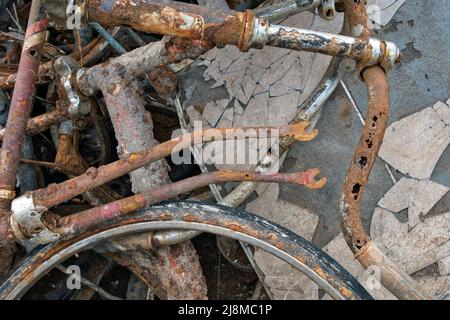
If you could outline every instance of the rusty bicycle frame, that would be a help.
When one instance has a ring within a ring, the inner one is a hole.
[[[364,1],[344,0],[338,2],[345,9],[346,27],[353,37],[287,27],[270,23],[267,19],[258,17],[251,11],[237,12],[224,8],[217,10],[173,1],[135,0],[85,0],[82,6],[85,21],[97,22],[106,27],[129,26],[136,30],[171,36],[124,54],[105,63],[84,69],[67,59],[60,59],[58,68],[69,108],[45,115],[40,120],[27,118],[31,101],[20,97],[31,97],[37,78],[39,51],[44,41],[41,35],[46,25],[46,20],[38,20],[37,14],[31,15],[17,77],[7,127],[1,134],[3,141],[1,152],[0,188],[0,245],[8,245],[13,241],[32,242],[36,244],[56,243],[60,239],[67,239],[67,247],[87,235],[96,236],[116,223],[125,224],[144,221],[132,214],[137,210],[187,192],[198,187],[225,181],[263,181],[296,183],[311,188],[321,188],[327,180],[315,181],[319,169],[293,175],[280,173],[270,175],[251,172],[221,172],[205,174],[172,184],[157,185],[150,191],[139,189],[136,195],[63,218],[47,213],[52,207],[99,186],[117,177],[152,164],[164,171],[163,157],[198,143],[215,140],[213,132],[194,133],[159,144],[152,137],[153,145],[142,145],[136,149],[121,134],[120,120],[125,117],[118,105],[125,96],[136,106],[142,103],[140,90],[135,78],[159,67],[188,58],[194,58],[214,46],[233,45],[244,51],[254,48],[259,49],[266,45],[295,50],[305,50],[355,60],[358,71],[368,90],[368,110],[365,124],[344,184],[341,207],[341,219],[344,236],[356,259],[365,267],[376,265],[381,269],[381,283],[399,299],[425,299],[429,298],[415,281],[391,262],[369,238],[361,223],[360,206],[366,185],[383,139],[387,124],[389,108],[389,89],[386,74],[399,59],[399,51],[395,44],[374,38],[367,26],[367,18]],[[59,184],[49,186],[15,198],[14,186],[22,139],[26,131],[32,133],[53,124],[84,113],[85,103],[97,90],[102,92],[114,123],[119,142],[123,149],[120,160],[97,168],[90,168],[83,174]],[[276,129],[278,136],[303,141],[313,140],[318,131],[306,132],[309,122],[301,121],[296,124],[274,128],[253,128],[256,137],[260,129]],[[176,213],[160,210],[156,220],[175,226],[177,221],[204,223],[201,215]],[[242,231],[242,224],[231,221],[226,228],[244,233],[252,233],[249,229]],[[218,226],[225,227],[220,220],[213,217],[208,210],[204,210],[207,220]],[[342,285],[340,291],[343,298],[355,298],[354,292]],[[221,129],[225,139],[234,139],[233,133],[240,128]],[[135,120],[152,128],[151,118]],[[321,280],[334,282],[326,271]],[[33,9],[40,8],[40,1],[33,0]],[[47,259],[51,259],[52,249],[43,255]],[[315,278],[322,270],[315,270]],[[34,76],[25,76],[30,70]],[[190,227],[177,225],[183,230]],[[331,13],[326,9],[325,16]],[[196,141],[198,134],[202,139]]]

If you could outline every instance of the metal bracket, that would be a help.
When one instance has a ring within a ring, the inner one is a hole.
[[[37,207],[34,205],[32,195],[26,194],[17,198],[12,201],[11,209],[12,213],[10,221],[11,223],[11,227],[17,240],[28,249],[31,249],[39,245],[46,244],[56,241],[61,236],[49,229],[42,221],[42,213],[46,211],[46,208],[42,207]]]
[[[336,13],[335,2],[334,0],[321,0],[321,4],[319,7],[319,13],[321,17],[322,18],[326,20],[333,20],[335,16]]]
[[[68,108],[68,113],[73,116],[80,116],[88,114],[90,111],[90,104],[88,100],[80,94],[77,91],[72,84],[72,80],[75,79],[77,71],[81,68],[78,62],[69,56],[62,56],[55,61],[54,67],[55,71],[58,76],[60,84],[64,91],[60,93],[63,99],[66,99],[69,105]]]

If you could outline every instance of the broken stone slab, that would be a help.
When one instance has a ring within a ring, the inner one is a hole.
[[[442,259],[437,262],[439,273],[441,276],[445,276],[450,275],[450,255],[447,257]]]
[[[440,101],[434,105],[412,115],[406,117],[392,124],[387,130],[379,155],[389,164],[401,172],[417,179],[428,179],[430,178],[437,163],[450,142],[450,106]]]
[[[229,103],[229,99],[220,99],[222,100],[212,101],[207,103],[202,114],[203,116],[208,122],[211,126],[211,127],[215,127],[222,116],[225,110]]]
[[[376,208],[373,214],[370,231],[370,236],[377,245],[389,258],[406,272],[410,274],[414,273],[450,255],[450,212],[430,217],[418,223],[411,231],[406,224],[400,222],[392,212],[380,208]]]
[[[373,27],[386,26],[391,20],[399,8],[404,4],[405,0],[368,0],[367,2],[366,9],[369,19],[371,22]]]
[[[408,209],[408,223],[410,229],[417,225],[430,211],[438,202],[450,189],[447,187],[429,180],[419,180],[406,178],[402,178],[391,188],[379,202],[378,206],[394,213],[398,213],[404,209]]]
[[[395,300],[396,298],[374,278],[372,274],[365,270],[363,266],[355,259],[352,252],[348,246],[344,238],[342,233],[337,236],[322,249],[331,256],[355,277],[368,292],[377,300]],[[325,299],[329,299],[330,297],[326,295]]]
[[[358,280],[376,300],[396,300],[397,298],[379,283],[376,272],[370,273],[364,269],[360,263],[355,259],[341,232],[340,234],[324,247],[323,250],[333,257],[338,262],[354,276],[358,279]],[[412,277],[421,284],[424,289],[428,291],[431,296],[437,299],[441,299],[450,289],[450,276],[441,276],[437,277],[433,276],[421,276],[419,277]],[[322,299],[327,300],[332,299],[326,294]]]
[[[294,299],[318,299],[318,286],[302,273],[285,262],[262,250],[256,249],[254,257],[256,262],[265,276],[265,282],[275,299],[279,300]],[[311,240],[318,222],[318,217],[307,210],[278,199],[279,189],[278,184],[270,184],[260,195],[257,199],[247,204],[246,210],[254,213],[273,221],[293,231],[309,241]]]
[[[439,300],[449,300],[450,296],[450,276],[437,276],[439,277],[431,276],[424,276],[416,279],[428,292],[432,298]]]

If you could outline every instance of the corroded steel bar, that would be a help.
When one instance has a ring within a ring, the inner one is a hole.
[[[41,2],[38,0],[33,0],[21,55],[20,62],[10,108],[1,150],[0,153],[0,244],[4,241],[7,234],[9,214],[8,212],[11,202],[15,195],[14,191],[15,187],[17,171],[20,162],[21,154],[21,149],[28,119],[33,100],[33,98],[39,65],[40,56],[44,45],[47,25],[47,19],[39,20],[39,13]]]
[[[68,119],[68,115],[60,110],[55,110],[32,118],[27,121],[26,132],[28,135],[32,135],[40,133],[46,130],[51,126],[62,122]],[[6,129],[4,128],[0,130],[0,141],[3,140],[5,133]]]
[[[249,11],[243,12],[211,10],[207,8],[174,1],[140,0],[142,1],[126,0],[115,1],[107,0],[88,0],[86,6],[87,16],[90,21],[96,21],[107,26],[128,25],[138,30],[213,42],[216,46],[235,45],[245,52],[250,48],[260,48],[267,44],[268,45],[296,50],[304,50],[353,59],[365,65],[372,65],[379,64],[388,69],[397,61],[400,52],[393,43],[381,41],[373,38],[367,39],[361,39],[313,31],[274,25],[270,25],[266,19],[255,18],[254,12]]]
[[[289,125],[280,127],[248,128],[210,129],[204,130],[187,134],[160,144],[140,152],[132,153],[117,161],[97,168],[91,168],[87,170],[85,174],[58,184],[49,185],[45,188],[37,190],[31,193],[33,200],[34,206],[41,209],[50,208],[63,202],[71,199],[77,195],[99,186],[157,160],[178,152],[193,145],[208,142],[222,140],[229,140],[245,138],[257,138],[261,135],[269,138],[273,135],[280,137],[291,136],[300,141],[305,141],[313,139],[317,135],[317,131],[313,131],[309,133],[304,132],[307,124],[304,122],[293,125]],[[245,131],[245,137],[241,136]]]
[[[168,35],[197,39],[207,39],[218,45],[234,44],[239,46],[244,40],[241,36],[245,30],[247,13],[238,13],[230,11],[226,11],[212,10],[206,7],[173,1],[142,0],[138,1],[130,0],[120,1],[90,0],[86,2],[86,10],[88,21],[95,21],[105,26],[127,25],[137,30]]]
[[[343,234],[356,259],[366,268],[373,266],[380,268],[381,283],[399,299],[429,299],[429,297],[416,281],[392,263],[376,246],[365,232],[361,218],[360,208],[366,185],[383,140],[388,121],[389,105],[389,88],[386,73],[378,66],[374,66],[363,69],[362,74],[368,93],[368,109],[365,124],[363,129],[346,177],[343,188],[343,194],[340,211]],[[367,28],[367,16],[363,2],[357,4],[352,0],[345,0],[346,14],[350,29],[354,34],[365,38],[370,37],[372,31]]]
[[[57,232],[63,236],[72,236],[77,235],[90,228],[101,225],[105,222],[116,219],[121,216],[160,202],[208,185],[216,183],[243,181],[290,183],[306,186],[319,183],[322,186],[326,180],[321,182],[314,180],[318,173],[318,169],[311,169],[306,172],[292,173],[271,173],[261,174],[249,171],[221,171],[203,174],[160,187],[159,189],[151,190],[101,206],[86,210],[79,213],[62,218],[58,222],[59,227]]]

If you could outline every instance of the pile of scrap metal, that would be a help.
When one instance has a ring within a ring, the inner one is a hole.
[[[381,269],[381,283],[400,299],[427,299],[426,295],[415,281],[395,266],[371,241],[362,225],[359,210],[368,178],[382,141],[388,118],[389,92],[386,75],[399,58],[399,51],[393,43],[376,39],[368,27],[364,1],[344,0],[288,0],[283,2],[200,0],[196,4],[166,0],[35,0],[0,3],[10,15],[9,29],[1,31],[0,89],[8,116],[1,131],[0,180],[0,299],[14,299],[22,297],[41,283],[44,275],[55,269],[71,274],[70,266],[89,263],[80,276],[82,288],[78,290],[53,290],[56,298],[91,299],[94,295],[107,299],[118,299],[98,285],[113,264],[124,266],[144,284],[144,298],[154,295],[160,299],[207,299],[207,286],[200,262],[191,240],[203,231],[238,240],[251,263],[252,246],[262,248],[298,268],[335,299],[371,299],[364,288],[330,257],[294,233],[268,221],[233,207],[239,206],[253,191],[257,182],[293,183],[315,190],[324,186],[327,178],[317,179],[318,169],[295,173],[268,173],[272,159],[269,153],[254,171],[221,171],[196,173],[194,169],[167,163],[166,157],[211,141],[240,139],[241,128],[219,128],[192,132],[170,139],[171,131],[177,127],[160,117],[165,114],[176,118],[183,129],[190,129],[179,106],[177,91],[177,72],[185,64],[215,47],[236,46],[242,51],[269,46],[320,53],[335,57],[326,76],[299,112],[294,122],[280,127],[246,128],[246,139],[261,137],[268,132],[280,139],[281,152],[285,152],[294,141],[309,142],[319,133],[307,127],[336,87],[340,59],[354,60],[368,91],[368,111],[365,124],[344,184],[341,208],[342,228],[349,246],[364,267],[376,265]],[[345,35],[332,34],[277,25],[272,22],[306,10],[317,10],[323,19],[332,19],[337,11],[345,12]],[[230,181],[243,182],[224,198],[217,190],[216,184]],[[20,24],[27,19],[28,25],[24,32]]]

